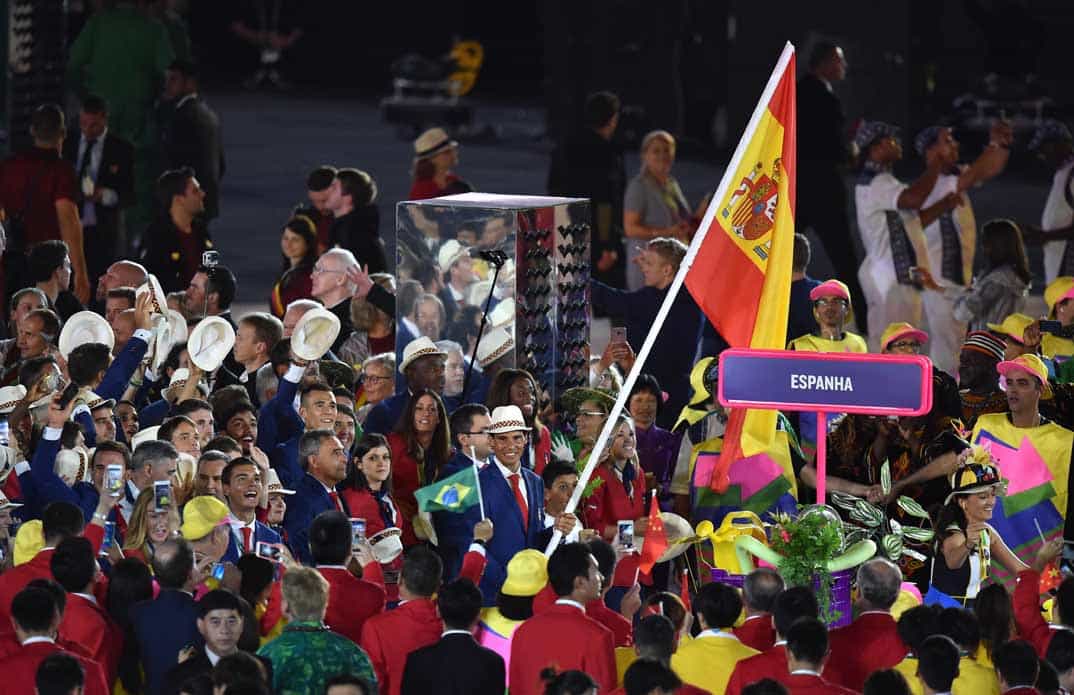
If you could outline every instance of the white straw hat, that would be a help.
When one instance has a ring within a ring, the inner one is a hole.
[[[487,429],[488,434],[498,434],[515,431],[530,431],[531,428],[527,426],[523,417],[521,410],[518,406],[509,405],[494,408],[492,412],[489,425]]]
[[[504,328],[493,328],[484,335],[478,345],[476,355],[480,365],[483,369],[511,351],[514,347],[514,340],[511,334]]]
[[[454,239],[448,239],[441,247],[437,255],[438,266],[442,272],[448,272],[453,265],[459,260],[469,255],[469,249]]]
[[[71,351],[80,345],[88,343],[103,343],[111,350],[115,344],[115,338],[111,327],[101,315],[91,311],[80,311],[70,317],[64,325],[59,336],[58,347],[62,356],[67,359]]]
[[[198,368],[207,373],[216,370],[223,362],[234,346],[235,338],[234,330],[228,322],[217,316],[210,316],[201,320],[190,333],[187,343],[187,347],[190,359]]]
[[[27,390],[22,384],[0,388],[0,414],[7,414],[12,412],[18,403],[26,397]]]
[[[136,289],[136,298],[149,292],[151,299],[151,303],[150,310],[152,314],[156,314],[165,315],[168,308],[167,301],[167,296],[155,275],[149,274],[147,277],[147,281]]]
[[[398,367],[399,373],[403,374],[408,366],[415,360],[419,358],[431,355],[437,355],[442,357],[446,357],[447,353],[437,347],[431,339],[425,336],[422,336],[412,341],[405,346],[403,354],[403,358]]]
[[[296,324],[291,337],[291,350],[298,358],[309,361],[317,360],[327,353],[338,337],[341,329],[339,318],[334,314],[326,309],[318,307],[307,311]]]

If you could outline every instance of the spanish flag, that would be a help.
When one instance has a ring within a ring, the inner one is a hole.
[[[695,301],[731,347],[782,349],[785,344],[793,252],[796,162],[796,95],[794,46],[787,43],[700,226],[685,262],[691,265],[684,282]],[[737,410],[732,412],[725,435],[723,452],[708,485],[719,492],[727,489],[730,463],[768,450],[776,428],[777,410]]]
[[[457,513],[461,513],[478,504],[480,495],[475,466],[467,466],[457,473],[427,486],[417,489],[414,494],[420,511],[425,512],[445,511]]]

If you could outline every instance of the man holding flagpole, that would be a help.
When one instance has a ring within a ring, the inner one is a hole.
[[[478,470],[487,464],[490,452],[488,428],[490,421],[488,409],[484,405],[472,403],[460,406],[450,414],[450,430],[453,439],[454,454],[442,468],[441,478],[447,478],[467,468],[476,466]],[[461,514],[445,510],[431,512],[438,541],[438,550],[444,565],[444,577],[449,582],[458,575],[463,556],[471,538],[473,519],[465,519]]]
[[[797,167],[795,66],[794,47],[787,43],[694,238],[666,292],[632,368],[593,448],[597,451],[605,450],[612,430],[684,283],[703,312],[730,346],[781,350],[786,336],[794,239],[794,216]],[[776,411],[732,411],[719,461],[712,469],[710,488],[722,493],[730,486],[729,470],[733,461],[761,453],[770,446],[776,430]],[[567,509],[575,509],[599,459],[596,455],[589,460]],[[560,542],[558,530],[545,551],[550,554]]]

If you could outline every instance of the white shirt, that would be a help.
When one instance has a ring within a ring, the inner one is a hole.
[[[736,641],[739,641],[737,637],[733,632],[710,628],[699,633],[697,637],[698,639],[705,638],[717,638],[732,639]]]
[[[125,521],[129,522],[134,507],[134,503],[129,501],[126,495],[122,495],[117,505]],[[127,484],[133,498],[136,502],[141,492],[132,481],[128,480]]]
[[[519,475],[518,485],[523,498],[529,507],[529,502],[527,488],[526,484],[521,472],[521,465],[517,473],[512,471],[505,466],[493,455],[490,457],[505,479],[508,485],[513,488],[510,478],[511,475]]]
[[[222,658],[206,646],[205,651],[206,655],[210,662],[212,666],[216,666],[217,662]]]
[[[580,523],[576,520],[575,525],[571,532],[564,538],[564,542],[570,543],[579,542],[580,528]],[[557,517],[544,513],[544,528],[550,528],[554,526]]]
[[[229,515],[228,522],[237,544],[242,550],[239,555],[254,549],[244,547],[244,540],[241,528],[248,528],[251,530],[250,539],[251,546],[255,543],[254,539],[256,531],[256,518],[246,523],[232,515]]]
[[[84,593],[74,592],[76,596],[78,596],[90,602],[95,605],[99,605],[98,604],[96,597],[91,594]]]
[[[21,643],[24,646],[29,644],[38,643],[49,643],[54,645],[55,641],[53,638],[45,636],[35,636],[27,639]]]
[[[442,632],[442,637],[454,634],[460,634],[469,636],[473,637],[472,633],[466,630],[456,629],[448,629]]]
[[[585,607],[580,603],[576,601],[569,599],[565,598],[561,598],[556,600],[556,605],[567,605],[572,606],[576,608],[585,613]]]
[[[954,211],[954,223],[961,240],[963,268],[963,285],[968,285],[971,278],[976,242],[976,223],[971,201],[968,196],[962,193],[962,203]],[[928,264],[934,279],[940,286],[951,286],[952,282],[942,277],[942,240],[939,218],[925,227],[924,232],[927,250]],[[940,176],[922,207],[927,208],[933,205],[945,196],[957,191],[959,174],[945,174]]]
[[[90,158],[85,173],[86,182],[81,180],[77,182],[79,189],[88,197],[85,189],[89,188],[92,194],[92,186],[97,182],[103,151],[103,144],[108,132],[106,128],[102,134],[94,139],[94,144],[92,150],[87,151],[88,140],[84,134],[80,135],[80,139],[75,169],[76,174],[80,172],[85,156]],[[82,210],[82,226],[92,226],[96,225],[95,206],[91,200],[86,200]],[[101,189],[101,204],[107,206],[114,206],[118,201],[118,194],[110,189]]]
[[[1042,215],[1041,227],[1045,232],[1069,226],[1074,223],[1074,209],[1067,202],[1067,194],[1074,195],[1074,178],[1069,177],[1074,164],[1074,158],[1055,171]],[[1045,283],[1050,283],[1057,277],[1064,252],[1068,243],[1064,240],[1045,243],[1044,248]]]
[[[873,278],[875,284],[883,291],[897,282],[891,244],[892,225],[890,218],[893,212],[898,215],[915,254],[918,266],[930,268],[926,244],[919,217],[914,212],[900,210],[897,203],[899,196],[909,187],[889,172],[879,172],[868,184],[855,186],[855,201],[858,225],[866,253],[866,257],[859,271],[859,276]]]

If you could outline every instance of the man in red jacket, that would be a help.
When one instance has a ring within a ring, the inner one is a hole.
[[[309,529],[310,551],[319,573],[329,582],[329,597],[325,622],[328,627],[357,643],[361,641],[362,629],[367,619],[384,611],[386,596],[380,565],[376,560],[363,565],[363,578],[358,578],[346,567],[352,556],[352,534],[350,522],[342,512],[330,511],[317,515]]]
[[[45,658],[54,653],[67,653],[54,642],[63,616],[53,596],[46,588],[30,587],[18,593],[13,599],[10,610],[17,637],[21,647],[18,651],[0,660],[0,673],[4,683],[4,691],[17,695],[28,695],[34,692],[35,678],[38,666]],[[110,692],[101,667],[98,663],[78,656],[85,673],[84,695],[106,695]]]
[[[84,538],[75,537],[65,539],[57,547],[51,558],[50,565],[53,577],[67,592],[66,608],[59,629],[60,640],[81,645],[93,660],[101,664],[109,683],[114,682],[118,671],[118,665],[123,646],[123,633],[106,612],[98,604],[93,591],[97,570],[95,555],[90,541]]]
[[[773,679],[789,687],[790,672],[788,668],[786,644],[785,636],[796,621],[803,618],[817,618],[819,613],[818,603],[812,589],[805,587],[792,587],[785,590],[777,597],[772,606],[772,614],[777,638],[773,646],[759,654],[747,658],[737,663],[729,681],[726,691],[727,695],[739,695],[745,686],[766,678]],[[826,680],[838,682],[830,663],[821,671]]]
[[[994,651],[993,658],[998,675],[1000,691],[1005,695],[1036,695],[1040,692],[1034,687],[1039,671],[1039,660],[1032,646],[1024,640],[1014,640],[1004,644]]]
[[[828,632],[826,626],[817,619],[808,617],[799,619],[787,631],[787,668],[789,672],[786,683],[789,692],[793,695],[855,695],[855,692],[825,680],[820,674],[828,657]]]
[[[559,547],[548,561],[549,582],[559,598],[554,606],[530,618],[517,628],[512,640],[510,663],[510,679],[512,695],[539,695],[543,690],[540,674],[543,669],[551,667],[559,671],[575,669],[585,671],[599,684],[601,694],[610,692],[616,686],[616,672],[614,656],[614,639],[611,631],[586,615],[585,606],[600,597],[603,580],[596,561],[585,544],[571,543]]]
[[[66,538],[82,535],[84,522],[82,511],[75,505],[64,502],[53,502],[45,508],[42,520],[42,529],[45,545],[32,559],[7,571],[0,575],[0,630],[7,630],[10,623],[10,607],[13,597],[32,580],[37,578],[52,579],[50,566],[51,558],[56,546]]]
[[[784,588],[784,583],[778,572],[769,568],[757,568],[745,578],[743,586],[743,600],[746,616],[744,623],[732,631],[743,644],[759,651],[764,652],[773,646],[776,638],[771,613],[773,604],[776,598]]]
[[[442,632],[442,626],[432,597],[441,584],[442,564],[437,554],[423,546],[413,546],[404,557],[399,587],[401,602],[399,607],[391,611],[381,613],[366,620],[362,630],[360,645],[368,654],[376,673],[381,695],[399,695],[407,657],[412,651],[438,642]]]
[[[860,610],[859,617],[851,624],[833,631],[830,636],[831,662],[841,676],[840,685],[861,692],[866,679],[873,671],[892,668],[904,658],[908,651],[898,635],[896,622],[889,612],[898,595],[902,580],[901,572],[897,566],[884,558],[874,558],[860,566],[857,576],[860,597],[858,606]]]

